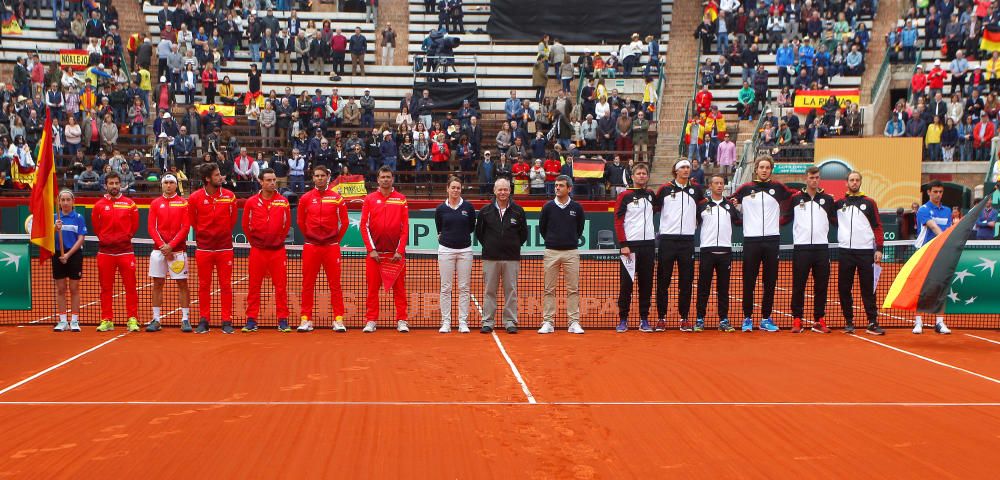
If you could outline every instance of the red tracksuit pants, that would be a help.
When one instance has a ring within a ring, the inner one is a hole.
[[[304,244],[302,254],[302,266],[303,282],[302,286],[300,314],[311,319],[313,313],[315,290],[316,283],[321,267],[326,274],[330,292],[334,316],[343,319],[345,311],[341,282],[341,253],[339,245],[324,245]]]
[[[366,257],[366,275],[367,287],[366,310],[366,321],[377,321],[379,316],[379,291],[382,285],[381,272],[380,267],[378,262],[370,257]],[[392,288],[397,320],[407,320],[407,301],[405,285],[405,281],[406,271],[404,262],[403,267],[396,280]]]
[[[276,315],[278,319],[288,319],[289,315],[286,270],[287,262],[286,251],[284,247],[277,249],[271,249],[251,248],[249,255],[249,287],[247,295],[246,317],[256,319],[259,314],[260,307],[261,289],[265,276],[270,276],[274,287]]]
[[[212,280],[214,270],[218,275],[221,308],[221,318],[223,322],[231,322],[233,301],[232,284],[233,258],[233,250],[212,251],[196,250],[196,263],[198,271],[199,294],[198,299],[200,317],[210,320],[211,314]]]
[[[120,273],[125,293],[127,316],[138,318],[138,292],[136,286],[136,264],[134,254],[130,253],[114,255],[110,254],[98,253],[97,258],[97,263],[99,274],[100,297],[101,305],[101,319],[114,320],[114,294],[116,273]]]

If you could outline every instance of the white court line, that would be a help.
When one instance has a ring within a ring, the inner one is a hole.
[[[1000,341],[998,341],[991,339],[970,334],[965,333],[964,335],[981,340],[992,343],[1000,345]]]
[[[58,313],[49,316],[40,318],[36,320],[30,321],[29,324],[36,324],[46,320],[52,319],[57,317]],[[80,310],[94,305],[100,302],[99,299],[80,306]],[[138,288],[137,288],[136,292],[138,292],[153,285],[153,282],[150,282]],[[112,296],[113,299],[125,294],[125,291],[122,291]],[[68,309],[67,311],[63,313],[69,313]]]
[[[520,385],[526,397],[529,404],[537,404],[536,400],[530,391],[519,371],[513,361],[504,348],[499,338],[494,331],[491,334],[502,355],[510,368],[515,378]],[[471,298],[475,304],[482,319],[483,315],[481,306],[475,296],[470,293]]]
[[[346,407],[355,406],[406,406],[411,407],[434,406],[558,406],[655,406],[680,407],[911,407],[953,408],[970,407],[1000,407],[1000,402],[693,402],[671,401],[599,402],[537,402],[530,404],[524,402],[458,401],[0,401],[0,406],[111,406],[134,405],[161,406],[338,406]]]
[[[49,367],[39,372],[1,390],[0,391],[0,395],[15,389],[50,372],[59,368],[73,361],[107,345],[121,338],[127,334],[122,333],[106,341],[65,360]]]
[[[1000,380],[995,378],[972,371],[955,366],[924,356],[896,347],[884,343],[869,339],[859,335],[855,335],[852,337],[861,340],[881,346],[919,359],[938,365],[972,375],[997,384],[1000,384]]]

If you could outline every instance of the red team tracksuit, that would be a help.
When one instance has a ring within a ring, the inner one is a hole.
[[[199,274],[199,305],[200,317],[209,319],[211,310],[211,291],[212,271],[216,270],[218,274],[222,308],[221,317],[223,322],[231,322],[233,296],[231,280],[233,267],[232,230],[238,219],[235,193],[220,187],[214,195],[209,195],[203,188],[192,193],[188,199],[191,225],[195,232],[197,248],[196,253],[196,262]]]
[[[261,288],[265,274],[270,276],[275,289],[276,313],[279,319],[289,318],[286,268],[287,260],[284,242],[291,225],[291,214],[288,200],[276,192],[270,200],[264,199],[261,194],[252,195],[243,206],[242,228],[251,246],[249,257],[249,288],[247,296],[246,317],[256,319],[259,313]]]
[[[406,197],[394,189],[389,196],[383,195],[379,189],[365,197],[362,210],[360,230],[368,252],[391,253],[395,252],[405,256],[405,251],[408,238],[408,209]],[[379,289],[381,285],[381,274],[379,263],[370,257],[366,257],[366,274],[367,284],[366,321],[377,321],[379,314]],[[396,311],[397,320],[407,320],[407,310],[405,284],[405,263],[392,289]]]
[[[186,241],[190,226],[189,206],[187,200],[176,194],[172,197],[161,196],[151,201],[148,219],[148,232],[154,243],[154,248],[158,250],[165,244],[169,245],[173,252],[186,253]]]
[[[99,240],[99,251],[97,258],[99,277],[101,309],[102,320],[114,320],[113,295],[116,272],[120,272],[125,290],[127,316],[138,317],[138,292],[136,288],[136,265],[132,243],[132,239],[139,226],[138,208],[134,201],[120,194],[116,199],[106,195],[95,203],[92,213],[92,223],[93,229]]]
[[[305,239],[302,256],[303,282],[302,289],[300,315],[311,319],[314,303],[315,285],[321,265],[326,274],[332,301],[335,320],[342,320],[345,310],[341,285],[341,258],[340,243],[349,228],[349,222],[346,201],[340,194],[331,188],[325,190],[313,189],[302,196],[298,204],[297,217],[299,227]]]

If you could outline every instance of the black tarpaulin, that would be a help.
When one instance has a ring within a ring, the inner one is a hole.
[[[457,110],[462,106],[463,100],[469,100],[472,107],[478,108],[478,90],[476,84],[467,81],[462,83],[448,82],[415,83],[413,89],[413,98],[418,99],[422,97],[422,93],[424,89],[429,90],[430,97],[434,102],[434,109],[446,109]]]
[[[645,38],[646,34],[660,38],[662,17],[660,0],[491,0],[491,11],[487,31],[494,39],[529,41],[536,42],[546,33],[565,43],[625,43],[634,32]]]

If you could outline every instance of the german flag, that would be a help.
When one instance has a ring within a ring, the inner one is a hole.
[[[930,313],[944,313],[949,294],[954,295],[952,287],[957,267],[970,233],[986,203],[992,200],[988,196],[977,205],[957,224],[943,232],[921,248],[906,262],[893,282],[882,308],[889,308]]]
[[[31,192],[30,203],[30,210],[33,218],[30,235],[30,241],[38,246],[40,251],[39,258],[44,261],[50,258],[55,252],[54,215],[55,209],[56,185],[54,171],[54,159],[51,112],[46,108],[46,117],[38,149],[36,180]]]
[[[980,45],[980,50],[993,52],[994,51],[1000,51],[1000,26],[993,24],[988,24],[984,30]]]
[[[591,159],[589,158],[581,158],[574,161],[573,166],[573,174],[575,178],[594,179],[598,179],[603,178],[605,170],[605,160],[598,158]]]

